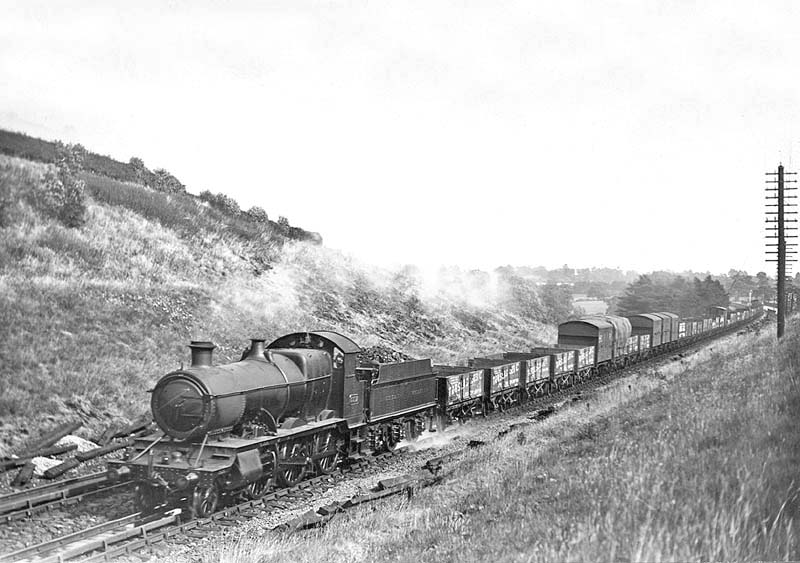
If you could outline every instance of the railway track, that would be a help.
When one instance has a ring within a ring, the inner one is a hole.
[[[7,523],[29,517],[37,513],[80,502],[89,496],[129,486],[127,482],[115,483],[109,482],[105,471],[52,483],[4,495],[0,499],[0,524]]]
[[[60,562],[79,558],[83,561],[95,561],[113,559],[161,543],[172,541],[180,543],[193,541],[238,525],[255,516],[273,513],[302,510],[301,505],[306,504],[318,494],[335,486],[350,477],[363,475],[366,471],[398,454],[388,453],[341,469],[330,475],[323,475],[302,482],[292,487],[278,490],[257,499],[239,503],[221,510],[206,518],[187,521],[179,508],[143,518],[137,513],[9,553],[0,556],[0,562],[30,561],[35,562]]]
[[[178,509],[142,518],[140,514],[133,514],[0,556],[0,562],[22,561],[64,561],[79,558],[83,561],[108,560],[166,543],[190,543],[239,525],[256,516],[297,513],[305,507],[320,494],[351,478],[362,476],[370,471],[391,466],[391,460],[400,457],[401,449],[361,460],[346,467],[339,468],[332,474],[315,477],[292,487],[274,491],[260,498],[240,503],[224,508],[207,518],[190,520]],[[109,487],[104,472],[13,494],[0,498],[0,521],[9,521],[30,512],[78,501],[87,495],[125,485],[124,483]],[[546,409],[568,396],[586,392],[629,374],[633,370],[670,362],[677,355],[703,347],[709,343],[743,328],[738,326],[714,335],[714,338],[698,340],[673,350],[668,354],[647,359],[614,372],[583,381],[504,411],[497,421],[525,412]],[[448,453],[431,466],[430,460],[421,467],[441,467],[442,459],[454,460],[459,456],[459,449]],[[413,452],[408,461],[418,460],[422,452]],[[399,489],[376,494],[376,498],[396,493]],[[431,448],[424,453],[429,455],[441,448]],[[499,434],[501,435],[513,429],[514,425]]]

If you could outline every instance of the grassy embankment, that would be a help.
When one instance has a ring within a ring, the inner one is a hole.
[[[577,403],[549,419],[466,454],[441,485],[419,491],[411,500],[391,500],[342,515],[325,529],[288,537],[266,532],[260,537],[245,537],[199,554],[204,561],[246,562],[313,561],[677,561],[800,560],[798,528],[800,447],[800,322],[795,318],[784,341],[777,346],[771,330],[730,339],[659,370],[646,370],[619,381],[584,402]]]
[[[426,290],[414,272],[387,272],[369,268],[321,246],[292,243],[270,224],[258,225],[209,207],[191,196],[164,193],[86,173],[88,211],[85,226],[68,229],[36,208],[47,165],[0,155],[0,389],[0,456],[42,430],[78,416],[86,423],[85,435],[91,436],[113,420],[130,419],[148,410],[148,390],[161,375],[188,359],[186,345],[190,339],[212,339],[218,346],[218,361],[236,360],[250,337],[272,338],[296,330],[329,329],[340,331],[363,345],[389,343],[413,355],[451,362],[477,353],[552,341],[552,330],[534,320],[510,313],[500,294],[467,300],[463,295]],[[463,293],[486,293],[486,286],[464,282]]]

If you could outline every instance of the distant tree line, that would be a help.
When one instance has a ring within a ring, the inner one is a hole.
[[[753,299],[765,302],[774,300],[776,291],[775,280],[767,275],[765,272],[759,272],[753,277],[745,271],[730,269],[724,281],[727,290],[734,301],[744,302],[749,299]]]
[[[730,302],[729,296],[720,282],[709,276],[701,280],[696,277],[691,280],[678,276],[670,281],[656,281],[647,275],[641,275],[637,281],[629,285],[623,294],[616,303],[616,314],[627,315],[645,312],[668,311],[687,317],[704,315],[710,306],[727,306]]]
[[[591,268],[573,268],[565,263],[561,268],[549,269],[543,266],[532,267],[528,266],[508,267],[513,269],[515,274],[528,278],[535,278],[538,282],[547,283],[570,284],[576,287],[582,284],[596,283],[612,285],[621,284],[622,288],[627,284],[636,280],[637,273],[633,271],[624,271],[618,268],[597,267]]]

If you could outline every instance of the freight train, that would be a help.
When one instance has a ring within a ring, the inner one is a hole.
[[[414,440],[424,431],[444,430],[451,423],[505,409],[657,355],[668,352],[735,327],[761,314],[760,308],[747,306],[713,307],[706,317],[682,319],[670,312],[645,313],[631,316],[593,315],[559,324],[557,345],[470,359],[467,366],[433,365],[429,359],[360,365],[356,357],[362,348],[342,334],[325,331],[293,333],[266,344],[265,340],[253,339],[238,362],[214,366],[212,342],[191,342],[191,365],[163,375],[151,392],[151,410],[160,431],[137,439],[123,459],[109,462],[109,478],[133,480],[137,510],[148,512],[164,507],[185,506],[194,517],[207,517],[223,503],[237,497],[258,498],[275,486],[291,486],[310,475],[331,474],[340,463],[393,449],[402,439]]]

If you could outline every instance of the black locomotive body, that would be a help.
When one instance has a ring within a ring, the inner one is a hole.
[[[161,432],[137,439],[125,459],[108,463],[111,478],[131,478],[136,484],[136,502],[139,510],[148,511],[164,506],[185,503],[196,517],[210,515],[224,498],[241,495],[256,498],[276,485],[290,486],[311,474],[318,475],[334,471],[343,457],[353,458],[394,447],[400,441],[432,427],[436,407],[435,378],[429,360],[356,367],[356,356],[360,349],[352,340],[331,331],[288,334],[265,347],[263,340],[253,340],[239,362],[213,366],[211,342],[192,342],[192,365],[164,375],[152,391],[151,410]]]

